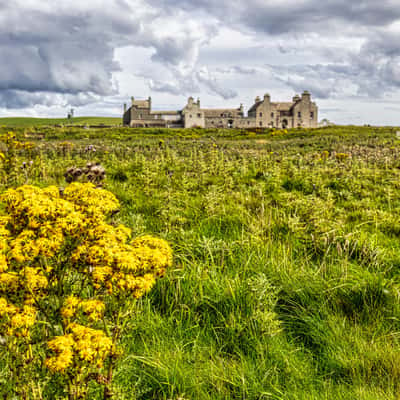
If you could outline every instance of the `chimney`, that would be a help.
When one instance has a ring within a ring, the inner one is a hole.
[[[309,92],[308,91],[304,91],[302,94],[302,100],[310,101],[311,96]]]
[[[200,100],[198,97],[197,102],[197,104],[200,109]]]
[[[149,108],[151,111],[152,105],[152,100],[151,96],[148,97]]]
[[[261,101],[260,97],[258,95],[255,99],[255,103],[257,103]]]
[[[128,104],[124,103],[124,114],[127,110],[127,105]]]
[[[293,97],[292,101],[295,103],[299,101],[300,100],[300,96],[297,94]]]
[[[133,105],[135,100],[133,96],[131,98],[131,104]]]
[[[270,96],[267,92],[264,96],[264,102],[266,103],[270,103]]]

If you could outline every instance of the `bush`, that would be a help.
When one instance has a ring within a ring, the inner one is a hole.
[[[131,239],[129,229],[124,226],[113,226],[106,222],[108,216],[120,206],[112,193],[102,189],[96,189],[92,183],[71,183],[61,195],[56,187],[41,188],[26,186],[7,190],[0,198],[4,206],[4,212],[0,219],[0,333],[8,364],[12,367],[9,378],[12,398],[25,398],[34,387],[40,386],[42,391],[50,390],[46,382],[58,382],[50,389],[59,396],[66,392],[70,398],[86,398],[88,382],[93,381],[104,386],[104,398],[111,398],[112,373],[120,353],[118,346],[128,315],[134,311],[135,300],[147,293],[153,286],[157,277],[162,276],[172,261],[171,249],[165,241],[148,236]],[[47,371],[42,369],[43,361]]]

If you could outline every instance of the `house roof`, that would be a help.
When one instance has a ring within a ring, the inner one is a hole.
[[[290,110],[295,103],[291,102],[274,102],[270,104],[278,110],[276,111],[290,111]],[[251,112],[255,112],[258,106],[264,102],[262,101],[258,102],[256,102],[249,110],[248,112],[251,113]]]
[[[263,102],[261,100],[260,102],[256,102],[248,111],[248,112],[252,112],[256,111],[257,107]]]
[[[241,110],[239,109],[201,109],[200,111],[204,112],[206,118],[207,117],[221,117],[221,114],[227,114],[225,115],[231,114],[232,116],[233,117],[238,115],[241,114]]]

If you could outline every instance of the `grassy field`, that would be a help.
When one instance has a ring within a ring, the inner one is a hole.
[[[118,399],[164,399],[187,400],[220,399],[355,400],[399,399],[400,395],[400,144],[395,128],[345,127],[290,131],[285,133],[233,131],[108,129],[46,128],[24,129],[15,129],[20,139],[35,142],[35,148],[18,153],[19,183],[66,186],[63,175],[68,166],[83,166],[89,161],[100,162],[107,170],[106,188],[116,194],[122,205],[118,220],[130,227],[135,235],[146,233],[166,238],[174,249],[174,266],[147,297],[140,300],[135,318],[131,320],[124,341],[125,354],[113,381]],[[0,397],[7,392],[7,367],[0,357]],[[94,390],[90,398],[98,398]]]
[[[36,127],[41,126],[68,125],[102,125],[119,125],[123,122],[121,118],[104,117],[75,117],[70,120],[66,118],[40,118],[18,117],[7,117],[5,118],[0,118],[0,126],[4,126],[16,128],[19,127]]]

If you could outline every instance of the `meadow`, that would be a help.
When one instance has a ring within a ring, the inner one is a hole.
[[[174,265],[148,295],[140,299],[123,340],[124,354],[112,382],[118,399],[155,399],[196,400],[211,399],[360,400],[398,399],[400,394],[400,143],[396,128],[354,127],[333,127],[310,130],[269,131],[129,129],[125,128],[93,129],[18,126],[13,128],[19,140],[32,142],[34,147],[18,150],[15,183],[65,187],[64,172],[71,166],[83,167],[88,162],[99,162],[106,170],[105,188],[114,193],[122,204],[116,220],[131,228],[134,236],[149,234],[168,240],[174,251]],[[6,398],[8,367],[0,351],[0,397]],[[0,173],[0,190],[4,190],[9,175]],[[101,398],[94,388],[89,399]],[[11,129],[1,127],[0,134]]]

